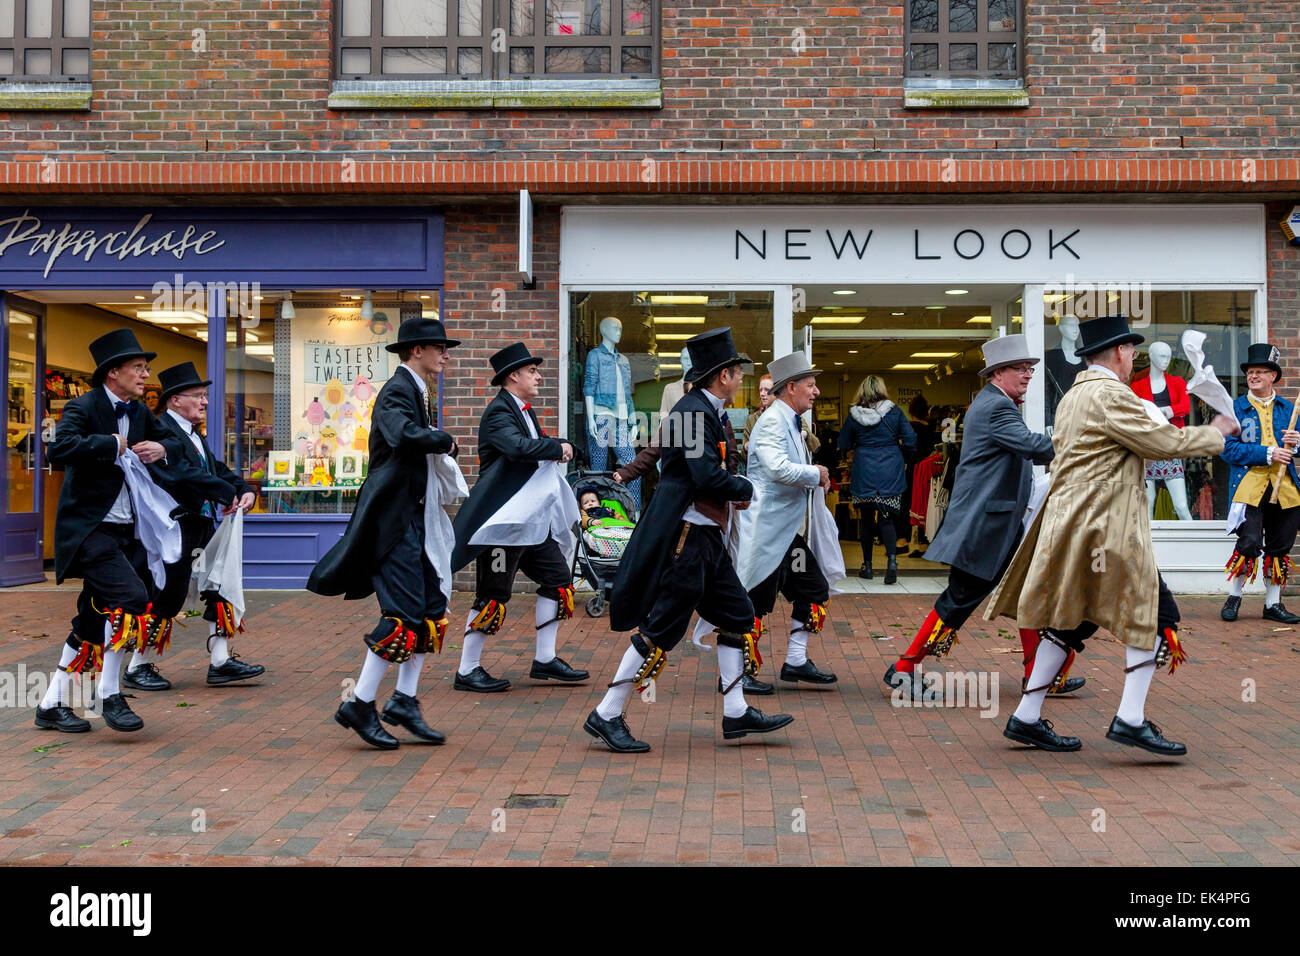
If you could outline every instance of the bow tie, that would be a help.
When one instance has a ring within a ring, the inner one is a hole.
[[[120,418],[124,416],[133,419],[137,413],[139,408],[139,403],[135,401],[129,401],[127,402],[116,402],[114,405],[115,418]]]
[[[523,411],[527,411],[531,409],[532,408],[531,403],[527,403],[523,405],[522,409]]]

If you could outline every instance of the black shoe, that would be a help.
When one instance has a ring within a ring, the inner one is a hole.
[[[171,689],[172,685],[170,681],[163,677],[152,662],[147,662],[133,669],[126,670],[122,676],[121,683],[124,687],[145,691],[163,691]]]
[[[1280,601],[1278,603],[1265,607],[1262,616],[1265,619],[1272,620],[1281,623],[1293,625],[1300,622],[1300,617],[1288,611]]]
[[[35,724],[38,728],[47,729],[53,729],[67,733],[81,733],[91,731],[91,725],[88,721],[76,716],[70,708],[62,705],[57,705],[49,709],[37,707],[35,719]]]
[[[773,684],[761,681],[748,675],[742,675],[741,686],[742,693],[762,696],[774,694],[776,688]],[[718,678],[718,693],[724,692],[721,677]]]
[[[248,664],[238,659],[237,655],[232,654],[222,665],[218,666],[209,665],[207,673],[207,684],[211,686],[217,686],[237,681],[246,680],[260,676],[266,671],[262,665]]]
[[[589,673],[584,670],[575,670],[562,659],[557,656],[549,662],[545,663],[534,660],[529,674],[530,678],[538,680],[548,680],[552,679],[567,682],[579,682],[589,679]]]
[[[399,747],[399,741],[387,732],[380,724],[374,702],[363,702],[359,700],[343,701],[335,715],[336,722],[355,731],[367,744],[380,749],[395,749]]]
[[[895,689],[906,685],[905,693],[908,693],[912,700],[919,701],[924,699],[925,690],[923,678],[918,677],[915,671],[909,672],[896,671],[896,664],[891,664],[885,674],[883,679],[887,686]]]
[[[424,721],[418,699],[396,690],[384,709],[381,718],[385,723],[401,726],[420,739],[439,745],[445,743],[445,736],[429,727]]]
[[[132,711],[126,701],[124,696],[135,696],[118,693],[104,698],[99,702],[100,712],[106,723],[110,728],[120,732],[134,732],[143,728],[144,724],[141,718]]]
[[[1166,756],[1182,756],[1188,752],[1184,744],[1166,739],[1158,727],[1148,719],[1140,726],[1131,726],[1116,716],[1113,720],[1106,734],[1107,739],[1130,746],[1139,747],[1153,753]]]
[[[488,693],[501,692],[507,690],[511,685],[508,680],[491,677],[482,666],[477,666],[467,675],[462,675],[457,671],[453,684],[454,690]]]
[[[1236,621],[1242,597],[1233,595],[1227,598],[1221,610],[1221,619],[1224,621]]]
[[[1083,687],[1086,682],[1086,678],[1082,677],[1072,677],[1065,680],[1060,690],[1054,691],[1049,690],[1047,696],[1055,698],[1075,693]]]
[[[869,561],[861,566],[858,572],[858,577],[865,579],[872,579],[874,576],[874,572]]]
[[[884,584],[889,585],[896,583],[897,579],[897,559],[896,555],[889,555],[887,561],[887,566],[883,582]]]
[[[796,666],[784,663],[779,674],[780,680],[795,683],[800,681],[817,684],[835,684],[839,678],[832,673],[819,670],[811,660],[806,660],[804,664]]]
[[[584,722],[583,729],[592,736],[601,739],[615,753],[644,753],[651,749],[649,745],[634,738],[631,734],[622,715],[610,720],[605,720],[594,709]]]
[[[724,739],[733,739],[743,737],[750,733],[766,733],[785,727],[794,720],[792,715],[784,714],[766,715],[750,705],[742,716],[734,718],[723,716],[722,726]]]
[[[1003,732],[1004,737],[1020,743],[1029,744],[1048,751],[1061,752],[1077,751],[1081,749],[1081,740],[1076,737],[1058,735],[1054,730],[1051,722],[1041,718],[1034,724],[1023,722],[1012,715],[1009,719],[1006,727]]]

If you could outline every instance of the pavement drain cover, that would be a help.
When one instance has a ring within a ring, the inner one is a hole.
[[[506,801],[505,808],[509,809],[558,808],[563,806],[567,795],[519,794],[511,794]]]

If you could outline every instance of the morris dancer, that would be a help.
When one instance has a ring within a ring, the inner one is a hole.
[[[492,677],[480,663],[487,637],[497,633],[503,623],[516,574],[520,570],[538,585],[535,611],[536,651],[529,673],[531,680],[577,682],[590,678],[587,671],[574,669],[556,654],[560,621],[573,617],[574,600],[571,567],[563,551],[569,544],[569,526],[579,519],[572,494],[562,482],[540,483],[539,467],[546,462],[569,462],[574,455],[572,444],[544,435],[531,404],[540,392],[542,358],[533,356],[521,341],[499,351],[490,358],[494,374],[490,384],[501,389],[484,410],[478,433],[480,472],[476,484],[454,520],[456,543],[452,559],[453,572],[476,559],[475,600],[467,620],[461,659],[452,689],[483,693],[507,691],[509,680]]]
[[[1230,464],[1229,495],[1232,502],[1228,523],[1230,530],[1237,529],[1237,545],[1227,565],[1231,591],[1220,613],[1223,621],[1236,621],[1246,580],[1256,578],[1258,557],[1263,553],[1263,576],[1267,585],[1262,618],[1288,624],[1300,623],[1300,616],[1288,611],[1281,602],[1281,590],[1293,571],[1290,555],[1300,526],[1300,484],[1293,458],[1300,435],[1294,428],[1294,404],[1275,393],[1274,388],[1281,377],[1280,350],[1266,343],[1249,345],[1247,360],[1242,366],[1249,392],[1235,400],[1234,407],[1241,429],[1241,437],[1227,437],[1222,457]],[[1273,480],[1277,482],[1276,499],[1273,494]]]
[[[167,566],[167,582],[153,604],[153,626],[169,633],[187,598],[195,552],[205,547],[215,533],[215,510],[222,507],[226,516],[238,509],[249,511],[257,501],[252,487],[211,453],[199,428],[204,421],[208,403],[207,388],[212,382],[200,378],[194,363],[188,362],[160,371],[159,422],[181,442],[180,460],[164,469],[156,464],[149,468],[156,483],[165,489],[183,509],[178,518],[182,533],[181,561]],[[210,657],[206,680],[208,685],[217,686],[258,677],[265,672],[264,666],[242,662],[228,647],[234,633],[243,631],[242,623],[236,626],[232,604],[214,590],[201,595],[206,607],[202,617],[207,623],[207,647]],[[143,691],[167,690],[172,686],[143,651],[137,651],[123,676],[123,685]],[[158,640],[158,653],[167,646],[165,640]]]
[[[968,408],[953,491],[943,523],[923,558],[950,565],[948,582],[908,649],[884,674],[884,682],[893,688],[906,684],[913,700],[922,698],[923,682],[915,676],[914,668],[929,654],[941,659],[957,640],[957,633],[982,601],[992,592],[1015,551],[1022,532],[1022,518],[1029,503],[1033,483],[1032,464],[1047,465],[1054,457],[1052,439],[1029,431],[1019,409],[1039,360],[1032,355],[1023,333],[991,339],[982,348],[986,365],[979,373],[987,382]],[[1070,693],[1078,690],[1086,679],[1066,677],[1074,658],[1073,651],[1048,693]],[[1037,630],[1020,628],[1026,681],[1040,640]]]
[[[984,612],[986,621],[1001,615],[1014,616],[1020,625],[1043,630],[1023,699],[1002,733],[1009,739],[1051,751],[1076,751],[1082,746],[1078,737],[1058,735],[1041,713],[1042,701],[1072,649],[1079,652],[1098,627],[1105,627],[1127,645],[1124,687],[1117,713],[1106,734],[1108,739],[1166,756],[1185,755],[1186,745],[1169,740],[1145,714],[1145,701],[1155,669],[1168,663],[1171,673],[1185,658],[1176,630],[1180,612],[1154,563],[1145,493],[1145,461],[1219,454],[1224,436],[1237,433],[1236,422],[1218,415],[1209,426],[1179,429],[1127,387],[1140,335],[1130,332],[1125,316],[1105,316],[1080,323],[1081,345],[1075,352],[1089,363],[1057,407],[1053,438],[1056,454],[1049,491]]]
[[[100,712],[109,728],[122,732],[140,731],[144,721],[131,710],[119,688],[122,663],[127,647],[142,648],[157,635],[149,616],[152,583],[146,551],[137,533],[137,516],[119,459],[129,448],[145,465],[167,459],[176,460],[181,451],[179,439],[161,426],[141,403],[155,353],[142,350],[131,329],[115,329],[88,345],[95,364],[91,391],[67,402],[50,447],[49,463],[66,468],[55,519],[55,582],[76,576],[84,580],[71,630],[49,689],[36,711],[35,726],[72,733],[87,732],[91,726],[63,703],[72,674],[103,672],[98,689]]]
[[[441,577],[429,552],[438,545],[426,541],[426,499],[430,484],[430,455],[456,455],[457,447],[452,435],[435,427],[427,380],[445,368],[449,349],[461,343],[447,337],[441,321],[414,317],[401,322],[396,342],[385,347],[402,361],[375,398],[369,442],[369,469],[344,535],[316,566],[306,586],[314,593],[360,599],[375,593],[380,607],[381,621],[364,639],[368,651],[352,694],[339,707],[334,719],[343,726],[353,729],[367,744],[382,749],[396,749],[400,742],[382,727],[374,704],[383,677],[392,663],[400,665],[396,689],[383,711],[382,720],[432,744],[443,744],[445,737],[425,723],[417,696],[419,678],[426,653],[441,651],[448,623],[445,616],[451,579]]]
[[[735,350],[729,327],[696,335],[686,343],[692,359],[691,390],[678,402],[661,428],[661,481],[628,544],[617,573],[611,605],[611,625],[615,631],[636,630],[602,702],[588,715],[583,729],[616,752],[645,753],[649,745],[632,737],[623,715],[631,691],[659,675],[666,663],[667,656],[682,639],[693,611],[718,624],[718,662],[724,694],[723,738],[728,739],[775,730],[792,722],[791,715],[766,716],[746,704],[740,680],[745,672],[755,674],[761,664],[756,645],[758,623],[751,603],[736,574],[724,542],[730,502],[743,509],[753,497],[751,482],[727,472],[723,411],[743,383],[742,358]]]

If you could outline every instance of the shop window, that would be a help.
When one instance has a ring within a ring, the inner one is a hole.
[[[1152,365],[1165,365],[1164,376],[1186,382],[1193,373],[1181,346],[1181,332],[1189,328],[1205,332],[1205,362],[1211,366],[1231,397],[1235,398],[1245,391],[1245,379],[1240,367],[1251,341],[1252,293],[1247,291],[1151,291],[1101,288],[1078,294],[1053,293],[1045,296],[1045,360],[1043,364],[1047,426],[1054,425],[1056,407],[1085,364],[1072,354],[1077,345],[1078,321],[1112,310],[1128,313],[1132,327],[1146,338],[1139,346],[1132,377],[1133,385],[1150,376]],[[1148,501],[1157,520],[1224,520],[1228,511],[1228,465],[1216,456],[1147,464]],[[1185,425],[1206,425],[1215,412],[1192,395]]]
[[[368,470],[369,435],[374,401],[379,389],[396,370],[399,359],[384,347],[395,340],[402,318],[423,314],[436,319],[440,303],[437,291],[414,293],[373,293],[368,305],[362,293],[315,292],[292,295],[286,310],[283,295],[267,294],[251,316],[241,318],[234,309],[228,320],[224,426],[226,462],[260,490],[259,509],[278,514],[324,514],[351,513],[359,487]],[[437,408],[437,382],[430,382],[431,396]]]
[[[335,75],[342,80],[469,80],[618,77],[643,79],[658,75],[658,5],[656,0],[343,0],[335,5]]]
[[[904,52],[905,76],[909,78],[978,79],[1018,79],[1023,75],[1024,0],[910,0],[904,7]]]
[[[5,314],[7,325],[7,422],[6,443],[7,498],[3,503],[8,513],[27,513],[35,510],[36,444],[39,434],[36,395],[36,340],[37,317],[9,307]]]
[[[46,83],[59,82],[90,82],[90,0],[0,0],[0,82]]]

